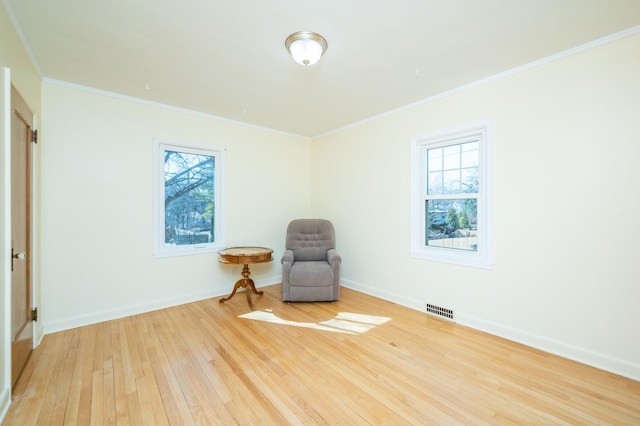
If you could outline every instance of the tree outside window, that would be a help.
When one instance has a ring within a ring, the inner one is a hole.
[[[220,204],[222,187],[221,182],[222,176],[223,150],[204,149],[171,145],[157,141],[155,157],[156,201],[154,205],[155,230],[154,255],[161,256],[195,253],[217,250],[222,247],[221,211]]]
[[[164,166],[165,194],[164,199],[165,209],[165,244],[177,245],[207,243],[214,242],[215,228],[214,176],[215,162],[215,157],[167,150],[165,154]]]

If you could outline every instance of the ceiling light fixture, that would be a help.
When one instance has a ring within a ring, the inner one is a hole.
[[[304,66],[312,65],[318,62],[318,61],[327,49],[328,45],[326,40],[320,35],[314,32],[304,31],[300,31],[289,35],[285,41],[285,46],[295,61]]]

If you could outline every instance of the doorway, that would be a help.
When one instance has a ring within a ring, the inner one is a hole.
[[[11,241],[12,245],[11,260],[11,325],[12,367],[12,387],[14,386],[28,359],[33,349],[33,322],[35,313],[32,306],[32,258],[31,235],[32,231],[31,186],[32,172],[31,155],[33,136],[33,115],[29,108],[17,91],[12,86],[11,91]]]

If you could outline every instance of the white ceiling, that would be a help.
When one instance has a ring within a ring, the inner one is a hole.
[[[3,0],[43,78],[61,81],[166,104],[302,136],[313,137],[627,29],[640,24],[640,0],[231,0]],[[289,34],[301,30],[316,31],[326,38],[330,47],[318,64],[305,68],[294,62],[285,50],[284,41]]]

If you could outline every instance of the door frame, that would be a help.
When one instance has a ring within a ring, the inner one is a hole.
[[[12,85],[10,68],[0,66],[0,325],[0,383],[0,422],[4,417],[11,404],[12,391],[11,334],[11,193],[11,122],[12,117],[11,102],[11,89]],[[38,268],[39,260],[39,229],[37,222],[40,215],[38,199],[39,189],[39,163],[38,146],[34,143],[31,148],[31,192],[30,196],[31,210],[31,234],[30,241],[32,253],[29,260],[32,273],[31,282],[32,291],[31,296],[32,306],[39,307],[40,303],[39,291],[40,287],[40,277]],[[40,343],[44,337],[42,323],[39,317],[37,322],[33,321],[33,346],[34,350]],[[28,105],[33,112],[33,130],[38,130],[38,116],[33,107]]]
[[[11,266],[10,262],[11,248],[11,211],[10,200],[11,194],[10,169],[11,159],[10,155],[11,137],[11,106],[10,102],[11,84],[9,68],[3,67],[1,76],[0,93],[0,116],[2,133],[0,137],[0,163],[3,171],[0,175],[0,270],[2,287],[0,289],[0,313],[4,326],[0,328],[0,419],[4,417],[11,403],[11,376],[12,372],[11,357]]]

